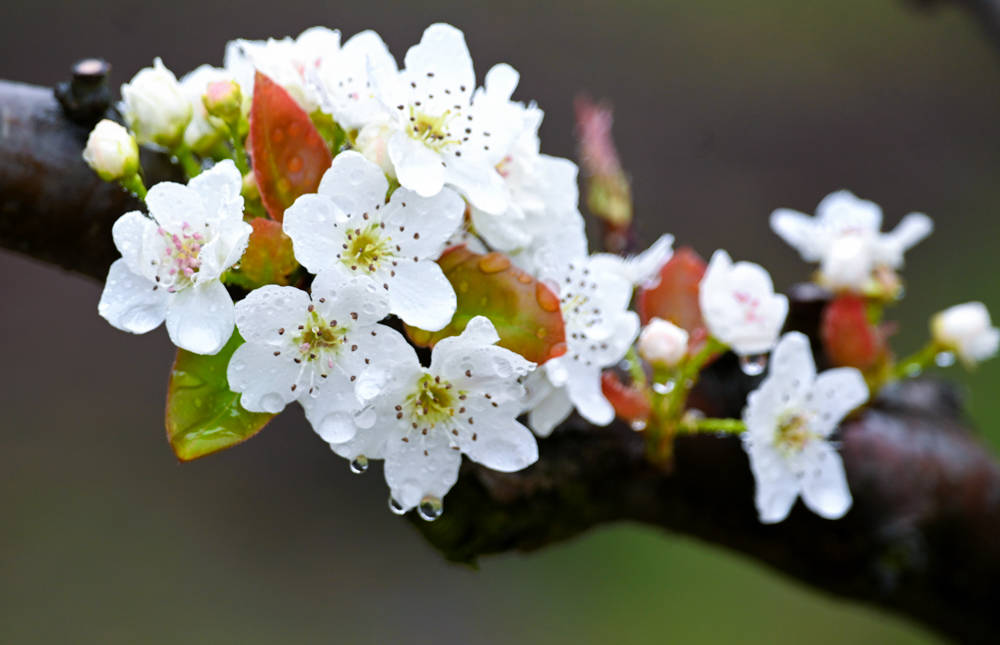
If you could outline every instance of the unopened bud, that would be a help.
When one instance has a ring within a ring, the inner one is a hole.
[[[113,181],[136,174],[139,167],[138,148],[134,137],[120,124],[105,119],[99,122],[90,133],[83,154],[83,159],[104,181]]]
[[[140,144],[152,143],[168,148],[173,148],[179,145],[185,129],[192,116],[192,106],[184,95],[174,74],[157,58],[154,62],[154,66],[140,70],[129,83],[123,84],[121,89],[122,99],[122,112]]]
[[[971,365],[989,358],[996,354],[1000,343],[1000,330],[992,326],[990,315],[984,304],[980,302],[970,302],[951,307],[935,315],[931,323],[931,330],[934,340],[945,349],[955,352],[964,363]]]
[[[206,110],[209,115],[216,117],[228,124],[237,123],[241,115],[242,101],[242,94],[239,84],[232,80],[222,80],[208,83],[202,99]]]
[[[685,330],[668,321],[658,318],[653,318],[642,331],[638,340],[638,351],[641,357],[653,365],[672,367],[676,366],[685,356],[687,352],[689,335]]]

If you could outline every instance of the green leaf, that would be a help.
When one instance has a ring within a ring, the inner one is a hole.
[[[271,217],[280,222],[287,207],[303,194],[316,192],[323,174],[332,163],[332,157],[325,141],[307,114],[285,90],[265,75],[257,72],[255,77],[253,98],[249,118],[249,133],[247,144],[252,160],[254,174],[262,202]]]
[[[545,285],[515,267],[505,255],[497,252],[481,255],[468,250],[464,244],[447,249],[437,262],[455,289],[458,301],[456,313],[448,326],[436,333],[405,326],[411,341],[420,346],[433,346],[439,339],[460,334],[471,319],[478,315],[484,315],[492,321],[500,337],[499,345],[515,352],[534,362],[541,364],[566,352],[565,331],[558,297]]]
[[[259,432],[276,415],[246,411],[239,403],[240,394],[230,391],[226,375],[227,366],[234,351],[244,342],[237,331],[218,354],[210,356],[179,350],[172,369],[168,386],[166,413],[167,439],[179,460],[188,461],[237,445]]]

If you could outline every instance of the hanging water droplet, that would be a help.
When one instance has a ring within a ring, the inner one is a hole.
[[[645,430],[647,426],[647,422],[642,419],[635,419],[630,422],[630,426],[632,430],[637,432]]]
[[[668,394],[673,391],[675,387],[675,383],[672,381],[667,381],[664,383],[653,382],[652,388],[655,393],[662,395]]]
[[[759,354],[741,355],[739,358],[740,367],[744,374],[751,376],[757,376],[763,373],[767,366],[769,356],[765,353]]]
[[[363,455],[359,455],[350,462],[350,471],[356,474],[362,474],[367,471],[369,465],[369,461],[367,457]]]
[[[404,515],[407,511],[400,503],[390,496],[388,503],[390,509],[394,514],[399,515]]]
[[[443,511],[443,503],[441,499],[433,496],[426,496],[422,498],[418,507],[418,513],[421,518],[426,521],[434,521],[442,515]]]
[[[951,352],[946,351],[936,354],[935,358],[935,362],[937,366],[942,367],[948,367],[952,366],[955,362],[955,355]]]

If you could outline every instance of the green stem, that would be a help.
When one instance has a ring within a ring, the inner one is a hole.
[[[627,361],[629,374],[634,384],[642,389],[647,388],[647,382],[646,375],[634,346],[630,346],[625,356],[625,360]]]
[[[738,419],[724,418],[702,418],[680,424],[679,428],[682,432],[691,433],[703,432],[708,433],[722,433],[739,434],[745,432],[747,428],[744,422]]]
[[[125,189],[134,194],[141,199],[145,200],[147,191],[142,179],[138,173],[132,173],[134,174],[121,178],[120,183]]]
[[[227,139],[232,148],[235,163],[237,167],[243,175],[247,174],[250,170],[249,164],[244,145],[237,133],[238,127],[238,123],[236,128],[228,125],[224,126]]]
[[[189,179],[194,177],[201,173],[202,169],[200,162],[196,158],[192,151],[183,143],[177,148],[171,151],[180,164],[186,175]]]
[[[933,362],[935,358],[943,349],[935,341],[931,341],[927,345],[917,352],[903,359],[895,368],[892,373],[892,380],[897,380],[912,377],[917,375],[925,368]]]

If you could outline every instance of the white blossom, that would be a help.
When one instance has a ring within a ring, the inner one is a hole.
[[[581,253],[586,247],[582,217],[578,210],[577,166],[569,160],[541,154],[538,131],[544,113],[533,104],[527,106],[511,102],[511,96],[520,76],[510,65],[501,64],[493,67],[486,75],[484,88],[476,91],[474,103],[500,111],[508,111],[510,123],[521,123],[516,136],[507,153],[496,167],[502,179],[508,207],[501,213],[491,213],[476,207],[471,208],[471,221],[477,235],[482,237],[492,248],[509,254],[523,268],[530,270],[531,266],[524,266],[535,250],[556,239],[566,243],[568,233],[582,241]]]
[[[389,82],[398,72],[396,61],[379,35],[375,31],[367,30],[350,37],[338,50],[329,50],[320,60],[310,77],[321,109],[332,116],[337,123],[346,130],[360,129],[369,124],[389,119],[389,111],[376,96],[375,87],[381,82]]]
[[[833,519],[841,517],[850,509],[852,501],[841,458],[828,439],[845,415],[868,400],[869,392],[861,373],[856,368],[836,368],[817,375],[807,336],[797,332],[791,332],[782,337],[771,356],[769,373],[758,389],[750,394],[742,416],[748,430],[742,435],[756,484],[755,500],[761,523],[779,522],[786,517],[800,493],[807,507],[824,518]]]
[[[546,382],[536,375],[528,382],[529,398],[526,407],[530,410],[529,424],[538,435],[545,436],[575,408],[587,420],[597,425],[606,425],[614,419],[614,409],[601,391],[601,371],[621,360],[635,339],[639,328],[638,315],[627,309],[634,286],[616,270],[608,270],[608,264],[593,256],[566,257],[557,244],[539,254],[539,276],[557,291],[565,328],[567,350],[564,355],[551,359],[543,365]]]
[[[142,68],[129,82],[122,85],[121,90],[122,99],[121,111],[130,128],[134,133],[139,144],[153,144],[168,148],[174,148],[179,144],[185,129],[192,116],[191,104],[185,96],[174,74],[164,66],[161,58],[155,58],[153,67]]]
[[[361,457],[385,459],[385,476],[393,499],[401,510],[411,509],[429,498],[439,503],[457,479],[462,454],[491,469],[509,473],[522,469],[538,460],[537,444],[531,432],[516,420],[522,406],[523,388],[517,381],[535,366],[514,352],[495,346],[499,338],[491,322],[486,317],[476,316],[470,321],[461,335],[442,339],[433,348],[430,368],[422,368],[414,351],[408,346],[396,353],[391,379],[373,402],[374,421],[371,429],[358,431],[354,441],[332,445],[334,452],[351,460]]]
[[[233,301],[219,279],[223,272],[239,260],[247,245],[251,226],[243,221],[242,177],[231,161],[226,160],[192,179],[187,186],[170,182],[158,183],[148,191],[146,202],[151,218],[137,211],[126,213],[113,226],[114,243],[123,257],[112,264],[98,308],[99,314],[117,328],[134,333],[146,333],[165,321],[171,341],[179,347],[199,354],[216,354],[231,337],[234,324]]]
[[[319,274],[313,282],[311,296],[298,288],[268,285],[253,291],[235,306],[237,327],[246,341],[232,356],[227,372],[230,389],[241,394],[241,404],[246,410],[277,413],[293,400],[299,402],[317,433],[326,441],[336,443],[351,440],[359,426],[368,427],[372,417],[357,414],[368,399],[377,394],[379,384],[385,381],[400,351],[412,351],[398,332],[377,322],[388,314],[388,300],[370,280],[330,271]]]
[[[993,326],[988,310],[982,302],[970,302],[951,307],[935,315],[932,320],[931,327],[934,340],[943,348],[955,352],[964,363],[970,366],[996,355],[1000,341],[1000,330]]]
[[[296,259],[311,272],[334,270],[350,275],[366,275],[388,294],[391,312],[409,324],[432,332],[447,326],[456,309],[457,301],[453,288],[435,261],[462,219],[465,206],[461,198],[451,190],[444,190],[427,199],[405,188],[396,189],[387,205],[384,199],[389,187],[384,173],[377,166],[355,151],[346,151],[337,156],[321,180],[317,193],[301,196],[284,214],[284,230],[292,240]]]
[[[637,346],[638,352],[641,357],[652,364],[673,367],[680,363],[687,354],[689,335],[687,331],[670,322],[654,316],[642,330],[639,336]]]
[[[651,287],[658,283],[660,271],[673,255],[672,246],[674,239],[672,235],[664,234],[646,250],[636,255],[623,258],[617,255],[606,253],[594,254],[594,261],[609,270],[619,274],[635,286]]]
[[[295,39],[288,38],[259,41],[240,39],[229,42],[225,49],[224,66],[235,78],[240,85],[244,96],[252,96],[255,72],[259,71],[281,86],[310,114],[319,109],[320,99],[317,89],[310,79],[326,57],[336,57],[340,47],[340,32],[323,27],[313,27],[304,31]]]
[[[403,70],[384,79],[374,79],[376,95],[389,113],[394,131],[388,142],[388,152],[401,185],[425,197],[436,195],[446,185],[452,186],[478,208],[491,213],[502,213],[508,205],[502,178],[497,169],[519,128],[506,105],[499,105],[491,101],[472,101],[476,81],[472,62],[462,32],[447,24],[434,24],[425,30],[421,42],[410,48],[405,57]]]
[[[135,139],[124,127],[107,119],[102,119],[90,133],[83,154],[83,159],[104,181],[114,181],[135,174],[139,167],[139,154]]]
[[[772,281],[767,271],[757,264],[746,262],[734,263],[726,251],[718,250],[713,255],[699,288],[699,304],[707,327],[711,335],[728,346],[737,354],[745,356],[767,352],[774,346],[785,320],[789,308],[786,296],[774,293]]]
[[[820,262],[820,282],[831,288],[863,291],[871,285],[873,272],[880,267],[895,269],[902,268],[904,252],[933,232],[933,222],[923,213],[911,213],[904,217],[897,227],[890,233],[880,233],[882,218],[881,208],[873,202],[860,199],[848,191],[842,190],[829,195],[820,202],[815,218],[789,209],[779,209],[773,212],[770,220],[772,229],[788,243],[797,249],[806,262]]]

